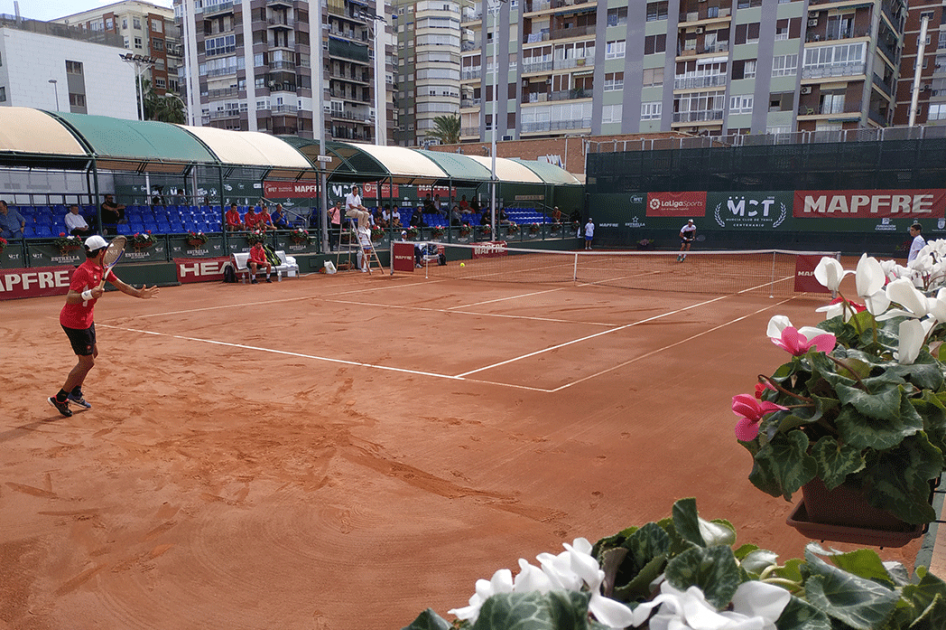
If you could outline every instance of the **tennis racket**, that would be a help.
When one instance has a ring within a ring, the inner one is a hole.
[[[99,288],[102,288],[110,272],[123,256],[125,251],[126,240],[126,236],[116,236],[109,244],[106,250],[103,261],[104,269],[104,273]]]

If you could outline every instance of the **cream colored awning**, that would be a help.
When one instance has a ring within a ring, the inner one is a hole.
[[[544,184],[544,180],[534,172],[522,164],[509,159],[496,157],[496,174],[498,179],[502,182],[516,182]],[[485,166],[491,173],[492,165],[492,158],[481,156],[466,156]]]
[[[56,120],[42,111],[30,108],[18,107],[0,107],[0,151],[5,152],[28,154],[38,154],[77,157],[87,157],[88,153],[70,131]]]
[[[401,183],[428,183],[440,180],[446,180],[449,176],[433,161],[417,151],[402,147],[348,143],[352,146],[369,155],[382,165],[390,174],[395,181]]]
[[[290,145],[277,137],[259,132],[233,131],[207,127],[181,126],[204,143],[224,165],[270,168],[267,177],[293,179],[317,179],[317,173],[307,159],[298,151]]]

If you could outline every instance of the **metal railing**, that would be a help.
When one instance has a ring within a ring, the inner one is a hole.
[[[723,109],[717,110],[706,110],[683,112],[675,112],[673,115],[673,123],[679,123],[702,122],[713,122],[715,121],[722,122],[724,114]]]
[[[591,129],[591,118],[582,118],[584,119],[566,120],[548,121],[529,123],[523,123],[521,129],[523,133],[540,132],[579,129]]]
[[[674,89],[692,89],[725,86],[727,79],[727,74],[720,74],[718,75],[713,75],[697,77],[677,77],[674,81]]]

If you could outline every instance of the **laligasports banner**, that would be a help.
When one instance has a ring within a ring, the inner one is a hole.
[[[651,217],[675,217],[692,218],[705,216],[706,210],[707,193],[703,191],[688,191],[684,192],[648,192],[646,216]]]

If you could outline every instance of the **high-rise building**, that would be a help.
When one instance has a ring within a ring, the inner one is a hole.
[[[142,69],[144,73],[143,78],[149,80],[155,94],[178,93],[178,78],[182,55],[180,28],[175,24],[173,10],[138,0],[122,0],[122,1],[63,17],[53,21],[91,32],[115,34],[123,38],[125,49],[134,54],[153,58],[153,63]]]
[[[916,112],[912,124],[946,125],[946,3],[942,0],[910,0],[906,22],[901,68],[897,91],[895,125],[910,125],[914,83],[920,46],[920,36],[924,17],[927,23],[926,35],[922,48],[923,59],[919,75]]]
[[[137,102],[133,69],[119,58],[124,52],[121,38],[113,34],[89,31],[64,25],[0,15],[0,106],[32,107],[46,110],[99,115],[127,119],[137,119]]]
[[[460,95],[461,139],[473,141],[491,140],[494,126],[497,139],[527,139],[579,134],[605,135],[679,131],[705,135],[829,130],[892,125],[906,10],[906,0],[597,0],[460,0]],[[445,24],[453,14],[452,3],[410,2],[404,13],[414,6],[414,16],[398,14],[399,37],[404,27],[399,70],[399,139],[423,140],[419,128],[424,118],[418,97],[431,77],[453,78],[444,68],[434,74],[420,61],[420,27],[419,6]],[[455,50],[456,33],[448,39],[444,29],[440,46],[446,54]],[[439,93],[440,108],[449,109],[453,99]]]
[[[317,7],[304,0],[174,0],[174,10],[183,32],[185,59],[182,81],[189,108],[200,113],[194,123],[235,130],[246,130],[318,138],[318,124],[324,127],[325,139],[387,143],[394,123],[393,92],[388,88],[393,82],[393,50],[390,17],[383,4],[368,0],[329,0],[321,6],[321,24]]]

